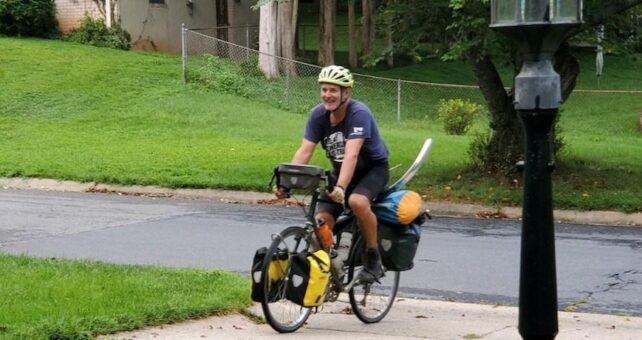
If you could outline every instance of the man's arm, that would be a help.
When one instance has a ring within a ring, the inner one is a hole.
[[[308,164],[312,157],[314,153],[317,144],[304,138],[302,141],[300,146],[295,153],[292,160],[292,163],[299,164]]]

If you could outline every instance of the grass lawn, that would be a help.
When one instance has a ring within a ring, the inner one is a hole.
[[[76,261],[52,259],[37,259],[24,256],[5,255],[0,253],[0,299],[2,306],[0,317],[0,339],[86,339],[96,335],[136,329],[146,325],[160,324],[240,310],[249,304],[249,281],[240,275],[220,271],[187,269],[174,269],[145,266],[127,266],[85,261]]]
[[[288,112],[251,95],[247,98],[197,84],[182,85],[179,56],[111,50],[57,41],[0,38],[0,47],[5,52],[0,57],[0,138],[0,176],[39,177],[124,184],[151,184],[169,187],[206,187],[266,191],[274,164],[289,160],[300,141],[306,116],[303,112]],[[637,129],[638,113],[642,107],[642,95],[618,94],[575,94],[563,108],[560,123],[567,145],[559,170],[554,175],[555,208],[604,209],[642,212],[642,136]],[[411,184],[412,188],[432,198],[503,205],[521,204],[521,187],[512,185],[512,180],[468,172],[467,149],[475,134],[486,130],[487,120],[481,116],[469,134],[462,136],[447,136],[433,114],[399,122],[382,119],[381,130],[391,152],[391,164],[401,166],[393,171],[393,178],[397,178],[410,163],[426,137],[433,137],[435,144],[428,163]],[[638,70],[641,61],[618,73],[623,77]],[[329,165],[319,150],[312,161],[321,165]],[[264,85],[263,92],[275,95],[279,91]],[[417,106],[421,106],[423,96],[416,95]],[[426,67],[428,73],[437,67]]]

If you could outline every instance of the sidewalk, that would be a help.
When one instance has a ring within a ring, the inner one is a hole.
[[[84,183],[46,179],[0,178],[0,187],[15,189],[34,189],[58,191],[110,193],[130,195],[168,197],[191,199],[210,199],[233,203],[252,203],[269,202],[274,200],[274,196],[268,193],[205,189],[171,189],[153,186],[128,186],[110,185],[91,182]],[[627,214],[613,211],[589,211],[555,210],[554,215],[556,222],[584,224],[631,226],[642,226],[642,213]],[[471,204],[460,204],[428,200],[425,205],[434,215],[447,216],[468,216],[472,217],[487,216],[500,216],[512,219],[517,219],[521,217],[521,207],[503,207],[499,209],[487,206]]]
[[[246,317],[238,314],[189,321],[178,324],[147,328],[132,332],[115,334],[98,338],[103,340],[112,339],[223,339],[336,339],[434,339],[438,340],[463,339],[506,340],[521,339],[517,329],[518,312],[516,307],[495,306],[412,299],[398,299],[387,316],[380,323],[365,325],[353,315],[347,315],[345,311],[350,303],[340,302],[325,305],[320,313],[311,315],[305,326],[293,333],[287,334],[279,334],[266,324],[258,324]],[[560,312],[558,316],[559,320],[559,332],[556,340],[592,339],[601,340],[642,340],[642,318],[608,315]],[[251,307],[252,312],[262,316],[261,307],[255,304]]]

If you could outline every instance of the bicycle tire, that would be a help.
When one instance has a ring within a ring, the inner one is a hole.
[[[288,333],[293,332],[300,328],[305,322],[311,313],[311,308],[302,307],[286,299],[287,283],[287,279],[289,271],[289,259],[293,253],[309,249],[310,245],[309,235],[303,227],[294,226],[284,229],[281,233],[277,235],[268,249],[262,267],[261,283],[263,281],[264,297],[261,303],[265,319],[272,328],[280,333]],[[275,281],[270,277],[270,265],[272,264],[272,278],[277,271],[283,279]],[[283,259],[287,255],[288,262],[276,262]]]
[[[400,274],[398,271],[391,271],[384,268],[384,276],[380,279],[380,283],[366,284],[357,284],[348,292],[349,298],[353,313],[364,323],[376,323],[382,320],[389,312],[394,302],[398,290]],[[348,278],[350,282],[362,268],[361,257],[365,246],[365,242],[363,238],[359,237],[355,244],[350,257],[348,272]]]

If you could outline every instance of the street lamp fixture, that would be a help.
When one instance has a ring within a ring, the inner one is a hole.
[[[560,44],[568,38],[573,29],[582,24],[582,0],[491,0],[491,23],[490,27],[508,36],[515,44],[523,59],[522,67],[514,82],[515,89],[514,104],[525,131],[524,188],[520,271],[519,312],[519,331],[523,339],[554,339],[558,332],[556,271],[551,174],[555,167],[551,155],[551,132],[562,100],[561,95],[560,77],[554,70],[552,60]]]

